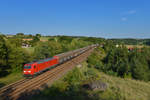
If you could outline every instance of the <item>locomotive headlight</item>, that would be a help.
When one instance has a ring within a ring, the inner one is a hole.
[[[25,70],[24,72],[26,72]]]
[[[27,71],[30,73],[32,71]]]

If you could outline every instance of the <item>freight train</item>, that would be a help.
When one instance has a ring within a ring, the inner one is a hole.
[[[23,74],[25,77],[29,77],[33,76],[32,77],[39,74],[44,71],[48,70],[55,67],[60,64],[73,58],[83,53],[88,50],[97,46],[98,46],[98,44],[94,44],[86,47],[71,51],[64,53],[59,54],[54,56],[51,58],[49,58],[33,62],[29,63],[24,65]]]

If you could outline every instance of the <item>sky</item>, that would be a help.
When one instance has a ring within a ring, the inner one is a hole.
[[[27,34],[35,34],[39,33],[43,35],[53,35],[86,36],[100,37],[109,38],[150,38],[150,0],[0,0],[0,32],[4,34],[13,34],[21,32]]]

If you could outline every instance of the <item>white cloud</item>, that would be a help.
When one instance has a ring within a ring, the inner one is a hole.
[[[127,21],[129,17],[137,13],[137,11],[135,10],[128,10],[130,11],[123,12],[122,15],[121,21]]]
[[[135,14],[136,12],[136,10],[132,10],[128,11],[128,14]]]
[[[123,13],[125,15],[131,15],[136,14],[137,11],[135,10],[130,10]]]
[[[122,17],[121,20],[122,21],[127,21],[127,18],[126,17]]]

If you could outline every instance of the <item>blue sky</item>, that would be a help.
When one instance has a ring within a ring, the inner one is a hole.
[[[44,35],[69,35],[86,36],[90,36],[110,38],[150,38],[150,4],[150,0],[0,0],[0,32],[7,34],[11,34],[20,32],[27,33],[31,33],[33,34],[40,33]]]

